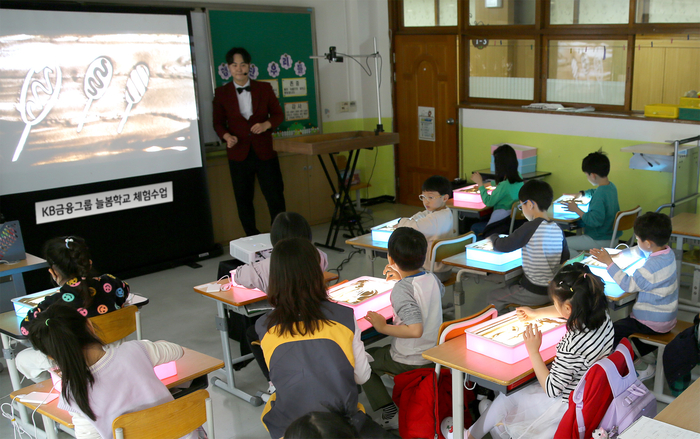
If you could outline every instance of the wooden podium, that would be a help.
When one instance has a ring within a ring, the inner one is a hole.
[[[316,243],[321,247],[343,252],[341,248],[335,247],[338,234],[343,224],[347,224],[350,232],[354,236],[366,234],[350,197],[350,189],[352,177],[355,171],[360,149],[396,144],[399,142],[399,134],[382,132],[376,133],[372,131],[352,131],[347,132],[313,135],[275,139],[273,149],[278,152],[286,152],[309,155],[317,155],[332,190],[335,208],[325,244]],[[342,179],[334,154],[349,151],[348,160],[350,167],[345,174],[348,178]],[[322,159],[322,154],[328,154],[334,169],[335,181]],[[336,181],[338,185],[338,190],[336,190]]]

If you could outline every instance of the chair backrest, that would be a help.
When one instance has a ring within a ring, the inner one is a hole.
[[[515,221],[518,220],[527,220],[522,212],[518,207],[521,203],[519,201],[515,201],[512,206],[511,211],[511,221],[509,230],[509,234],[512,234],[514,229]]]
[[[211,400],[206,390],[199,390],[174,400],[154,407],[118,416],[111,425],[116,439],[165,439],[180,438],[195,430],[204,424],[208,424],[207,432],[209,439],[214,439],[213,426],[211,415]]]
[[[471,242],[475,242],[477,240],[476,235],[472,232],[453,238],[448,238],[434,241],[432,248],[430,250],[431,254],[430,271],[434,271],[434,264],[438,261],[465,251],[465,242],[471,240]]]
[[[443,322],[439,329],[439,333],[437,343],[438,345],[463,334],[465,329],[472,327],[484,322],[495,318],[498,314],[494,305],[490,305],[482,310],[470,316],[455,320],[446,322]],[[439,373],[440,365],[436,364],[436,373]]]
[[[632,229],[635,221],[641,211],[641,207],[638,206],[633,209],[625,211],[619,211],[616,215],[615,219],[614,224],[613,234],[611,238],[610,247],[614,249],[617,238],[617,232]],[[634,233],[630,244],[633,244],[635,239]]]
[[[89,319],[93,325],[96,333],[103,343],[108,344],[123,339],[137,330],[138,308],[134,305],[129,305],[117,310],[101,315],[93,317]]]

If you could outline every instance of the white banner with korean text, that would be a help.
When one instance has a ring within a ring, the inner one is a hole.
[[[73,197],[39,202],[35,204],[35,211],[38,224],[46,223],[112,212],[173,202],[173,185],[172,181],[131,188],[127,188],[104,192]]]

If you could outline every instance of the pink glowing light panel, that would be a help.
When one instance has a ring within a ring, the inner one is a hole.
[[[378,311],[390,305],[390,293],[396,281],[387,281],[383,279],[366,276],[363,276],[348,282],[335,286],[328,291],[329,298],[336,302],[353,309],[357,320],[366,316],[368,311]]]
[[[177,375],[177,369],[175,360],[170,362],[164,363],[154,367],[154,371],[157,377],[161,380]]]
[[[487,321],[479,325],[466,329],[466,338],[467,350],[479,353],[509,364],[513,364],[528,357],[523,335],[527,325],[533,323],[537,325],[542,333],[542,341],[540,352],[557,344],[566,332],[566,321],[562,318],[545,318],[528,321],[521,321],[514,311],[494,319]]]
[[[476,184],[468,186],[453,191],[454,206],[476,208],[482,209],[486,207],[482,201],[478,186]],[[487,193],[491,194],[496,187],[488,182],[485,186],[487,190]]]

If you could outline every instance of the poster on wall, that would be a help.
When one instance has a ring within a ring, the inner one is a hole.
[[[309,118],[309,109],[308,102],[299,102],[285,103],[285,121],[303,120]]]
[[[295,79],[282,79],[283,89],[283,93],[284,97],[300,97],[307,96],[307,84],[305,78],[297,78]]]
[[[419,140],[435,141],[435,107],[426,107],[418,106],[419,132]]]
[[[276,97],[279,99],[280,97],[279,88],[279,84],[277,79],[272,79],[268,80],[258,80],[261,82],[265,82],[269,83],[272,87]]]

